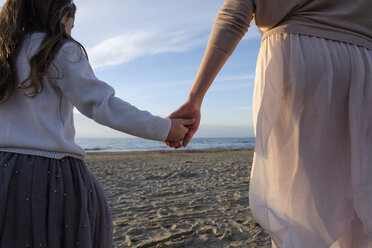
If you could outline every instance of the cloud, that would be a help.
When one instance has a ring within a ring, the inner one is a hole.
[[[203,1],[197,0],[157,0],[156,3],[150,3],[146,0],[109,0],[105,1],[97,0],[77,0],[78,7],[78,11],[74,34],[73,35],[86,46],[91,60],[92,66],[98,68],[117,65],[130,62],[140,57],[152,56],[156,54],[167,53],[185,52],[198,47],[204,47],[206,45],[213,23],[224,0]],[[259,34],[253,22],[251,29],[245,36],[243,40],[259,37]]]
[[[206,30],[202,31],[192,31],[188,30],[178,31],[160,30],[156,31],[152,30],[140,30],[136,31],[128,32],[122,34],[105,40],[100,43],[99,44],[87,49],[90,57],[90,61],[94,69],[95,68],[118,65],[129,62],[143,56],[151,56],[157,54],[166,53],[185,52],[197,47],[203,46],[208,42],[209,34]],[[245,39],[249,39],[258,37],[255,30],[253,30],[252,34],[247,34]],[[252,79],[253,75],[248,75],[245,79]]]
[[[193,48],[205,43],[208,37],[199,33],[183,31],[172,32],[168,32],[161,30],[158,31],[144,30],[130,32],[110,38],[91,48],[87,49],[90,57],[90,61],[93,68],[97,68],[116,65],[128,62],[140,57],[163,53],[178,52],[185,52]]]
[[[116,65],[129,62],[139,57],[163,53],[185,52],[199,45],[205,45],[211,28],[218,11],[224,0],[203,1],[197,0],[158,0],[153,2],[146,0],[109,0],[105,1],[97,0],[76,0],[78,8],[73,36],[85,46],[90,55],[92,64],[96,68]]]

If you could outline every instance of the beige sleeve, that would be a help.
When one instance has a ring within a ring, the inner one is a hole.
[[[219,12],[212,28],[208,43],[223,50],[229,54],[233,52],[240,41],[249,28],[251,20],[253,19],[254,8],[254,4],[253,0],[226,0],[224,4]]]

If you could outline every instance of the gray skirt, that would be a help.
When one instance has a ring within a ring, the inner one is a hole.
[[[73,247],[90,248],[100,247],[105,248],[112,247],[112,235],[113,225],[109,207],[107,203],[102,185],[88,168],[83,160],[69,157],[60,160],[44,157],[4,152],[0,152],[0,248],[36,247],[67,248]]]

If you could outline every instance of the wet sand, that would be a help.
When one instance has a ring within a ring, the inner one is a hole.
[[[148,247],[188,247],[192,248],[205,247],[247,247],[251,248],[258,247],[270,248],[271,244],[269,236],[255,221],[250,211],[248,194],[249,186],[249,179],[253,156],[253,150],[245,149],[237,150],[202,150],[196,151],[180,150],[140,152],[104,153],[88,153],[86,160],[89,168],[103,185],[109,202],[114,225],[114,248],[129,247],[143,248]]]

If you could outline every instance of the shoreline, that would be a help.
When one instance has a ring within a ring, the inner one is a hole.
[[[217,148],[195,149],[181,149],[183,148],[177,149],[169,148],[169,150],[152,150],[130,151],[85,151],[87,156],[89,155],[92,156],[104,156],[109,154],[112,155],[134,155],[146,153],[158,154],[162,154],[183,153],[208,153],[217,152],[242,151],[254,151],[254,148]]]

